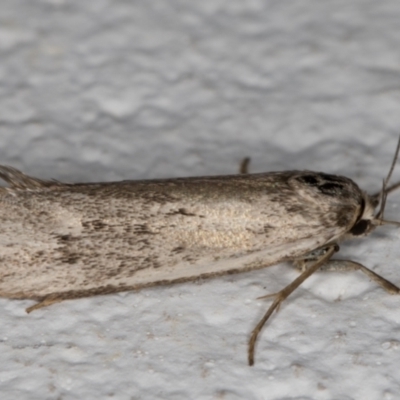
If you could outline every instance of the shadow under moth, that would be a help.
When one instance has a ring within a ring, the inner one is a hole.
[[[284,289],[272,295],[274,301],[264,316],[253,330],[249,341],[248,362],[253,366],[256,338],[269,317],[300,284],[318,269],[361,270],[390,293],[399,293],[400,289],[361,264],[352,261],[330,259],[339,248],[338,243],[345,239],[367,235],[379,225],[393,222],[383,220],[386,196],[400,185],[387,186],[399,153],[400,139],[392,165],[380,193],[367,195],[351,180],[345,177],[310,171],[290,171],[247,174],[245,162],[239,175],[111,182],[101,183],[64,183],[30,177],[11,167],[0,166],[0,176],[9,186],[0,188],[1,248],[0,281],[0,296],[15,299],[30,299],[38,301],[27,312],[64,300],[131,290],[259,269],[287,261],[293,262],[301,271],[300,275]]]

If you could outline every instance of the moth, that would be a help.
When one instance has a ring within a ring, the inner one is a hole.
[[[249,341],[248,364],[253,365],[256,339],[268,318],[299,285],[319,268],[361,270],[390,293],[399,293],[400,289],[362,265],[351,261],[330,259],[339,248],[338,243],[345,239],[367,235],[380,225],[392,222],[382,219],[387,195],[400,184],[387,187],[399,152],[400,139],[394,160],[380,194],[367,195],[351,180],[345,177],[310,171],[288,171],[238,175],[92,183],[64,183],[34,178],[8,166],[0,166],[0,176],[9,186],[0,188],[0,239],[1,247],[0,280],[0,296],[12,299],[31,299],[37,301],[27,312],[65,300],[106,294],[260,269],[286,261],[292,261],[301,271],[297,279],[273,296],[275,300],[252,333]],[[244,163],[241,172],[247,172]]]

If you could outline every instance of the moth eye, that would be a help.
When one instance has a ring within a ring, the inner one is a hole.
[[[361,235],[365,233],[369,230],[370,226],[370,221],[368,220],[360,220],[354,225],[350,231],[350,233],[354,235],[355,236]]]
[[[309,185],[313,186],[317,184],[318,182],[318,181],[314,176],[310,175],[308,175],[300,177],[297,179]]]

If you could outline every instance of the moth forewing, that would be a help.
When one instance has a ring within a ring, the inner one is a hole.
[[[188,178],[147,181],[130,181],[90,184],[62,184],[58,182],[40,181],[8,168],[0,172],[12,186],[0,190],[2,229],[0,239],[3,244],[3,262],[0,267],[0,296],[14,298],[29,298],[42,301],[49,296],[53,299],[65,299],[137,289],[148,286],[179,282],[260,268],[286,260],[295,259],[303,254],[339,238],[349,229],[359,212],[359,193],[355,184],[348,179],[298,171],[237,176]],[[340,191],[350,196],[344,205],[336,200]],[[324,185],[327,178],[329,183],[319,194],[314,179]],[[310,210],[315,210],[310,224]],[[320,201],[327,196],[330,203]]]
[[[331,255],[338,249],[337,243],[345,238],[368,234],[381,219],[382,215],[374,216],[376,196],[369,197],[351,180],[345,177],[309,171],[288,171],[257,174],[153,180],[69,184],[32,178],[10,167],[0,166],[0,176],[10,187],[0,188],[0,241],[2,248],[0,271],[0,296],[17,299],[32,299],[38,301],[29,311],[67,299],[126,291],[151,286],[182,282],[263,268],[284,261],[291,261],[303,267],[303,272],[292,284],[278,293],[275,301],[253,333],[249,349],[249,363],[253,362],[255,339],[269,316],[296,287],[323,264],[327,267],[339,265],[339,260],[330,260]],[[345,261],[347,269],[361,269],[388,290],[396,287],[359,264]]]

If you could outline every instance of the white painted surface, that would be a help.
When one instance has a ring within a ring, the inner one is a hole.
[[[90,181],[234,173],[242,156],[252,155],[252,172],[304,168],[348,175],[366,189],[378,190],[389,165],[400,129],[400,5],[396,0],[370,1],[253,1],[204,0],[200,2],[168,1],[127,1],[3,0],[0,5],[0,161],[39,177],[73,181]],[[400,297],[388,295],[360,273],[321,273],[309,279],[285,304],[264,330],[257,346],[256,365],[250,369],[245,362],[249,334],[270,303],[255,298],[280,289],[298,274],[288,266],[281,265],[261,271],[206,281],[66,302],[26,315],[24,310],[31,302],[0,299],[0,399],[266,399],[397,399],[400,395]],[[342,246],[342,255],[364,263],[399,284],[400,233],[387,226],[367,239]],[[392,196],[387,207],[387,218],[399,219],[399,195]]]

